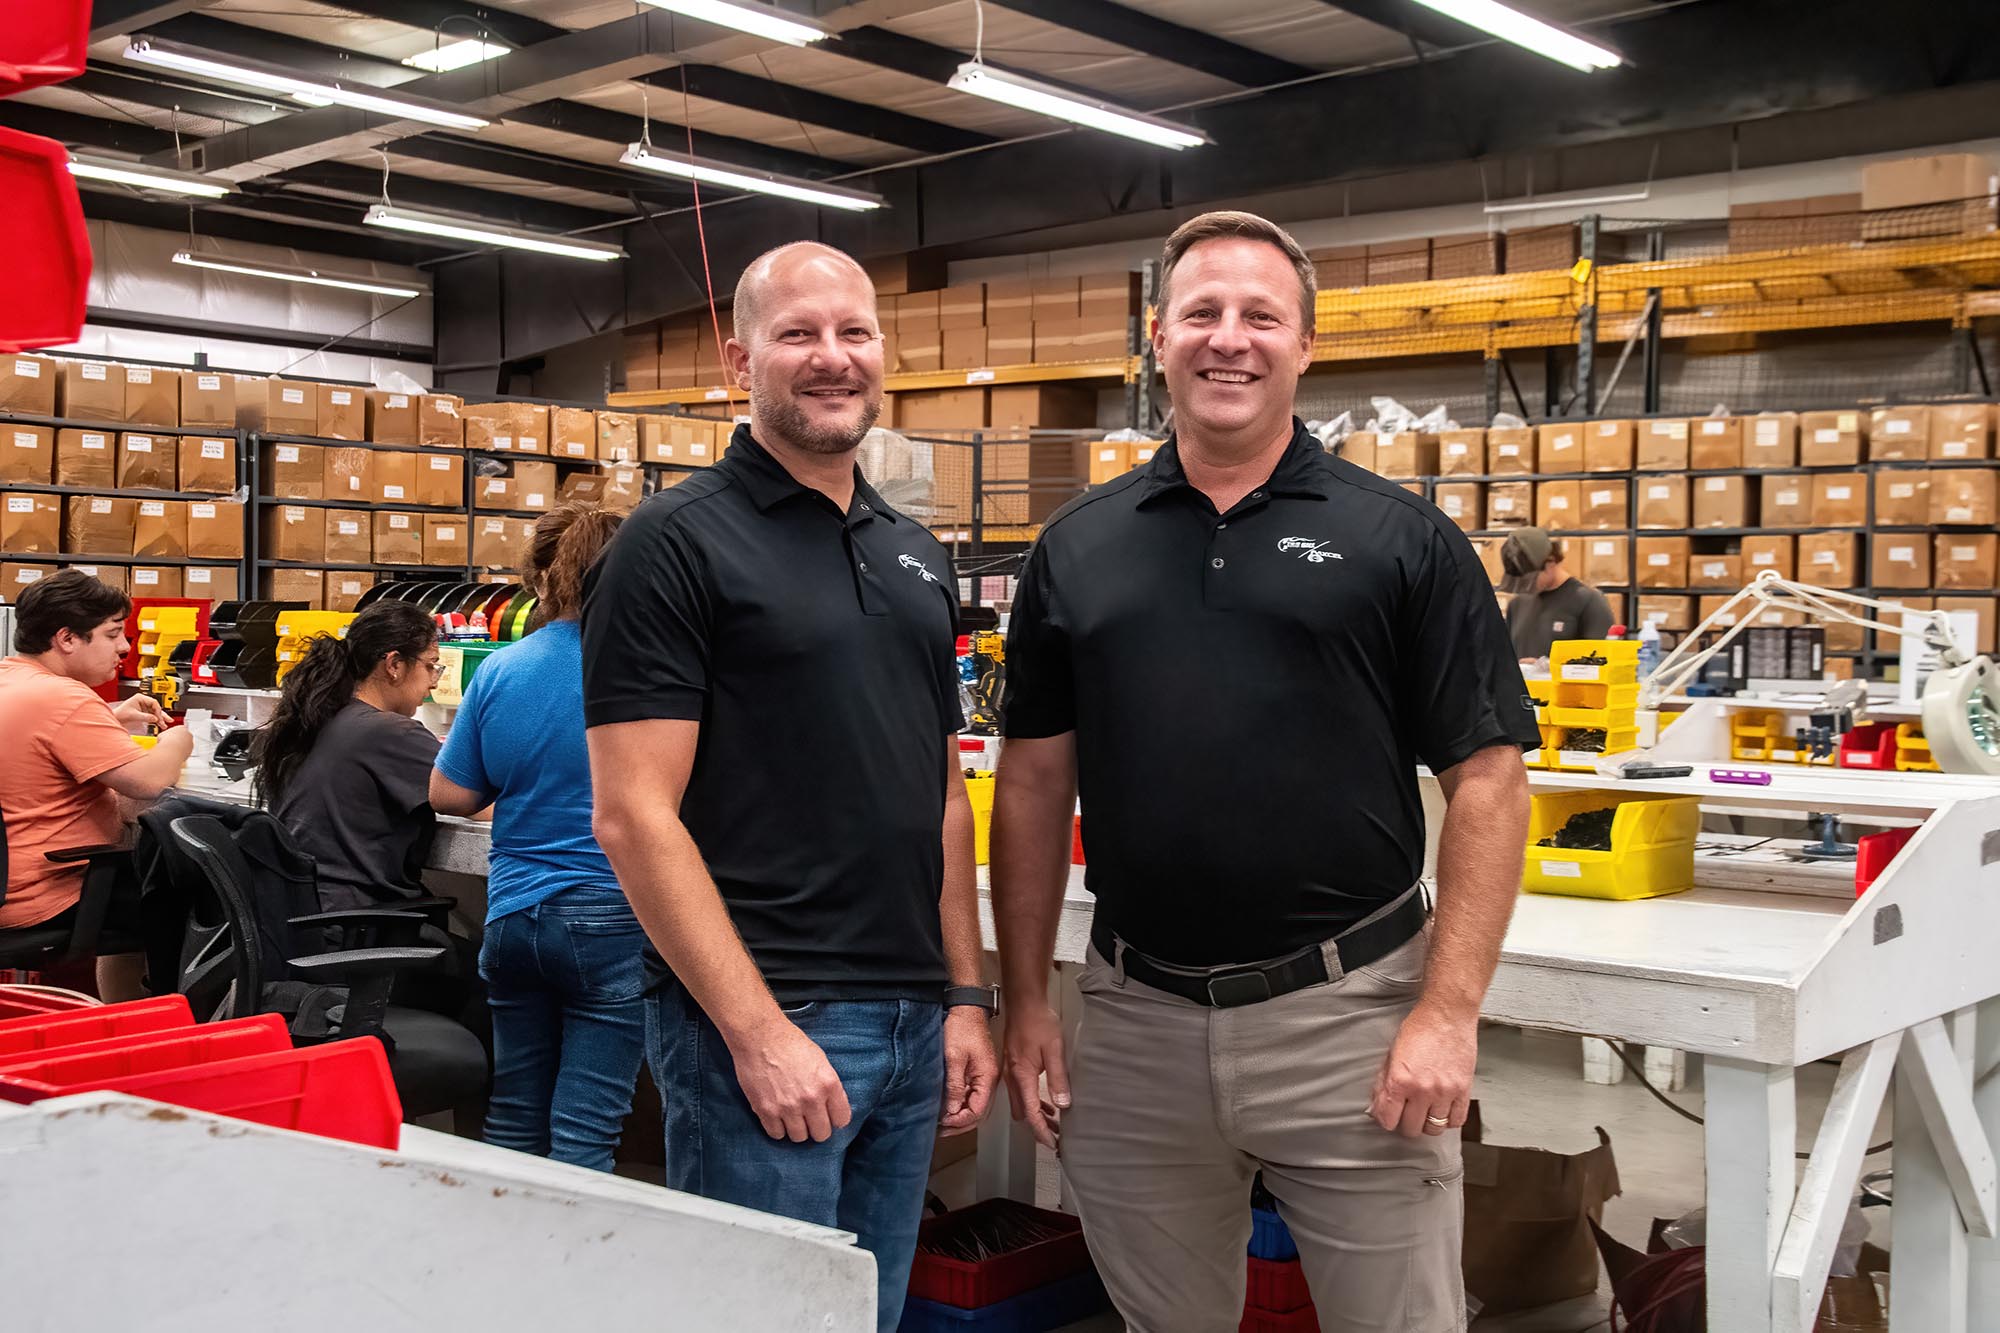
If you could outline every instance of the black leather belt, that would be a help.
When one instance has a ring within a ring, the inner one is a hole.
[[[1260,1002],[1330,980],[1320,944],[1275,960],[1207,969],[1180,967],[1155,960],[1125,944],[1120,955],[1116,934],[1102,918],[1092,921],[1091,943],[1108,962],[1121,962],[1125,975],[1152,987],[1206,1006],[1229,1008]],[[1343,975],[1368,965],[1396,950],[1422,929],[1428,914],[1424,893],[1415,887],[1385,913],[1350,929],[1334,940]]]

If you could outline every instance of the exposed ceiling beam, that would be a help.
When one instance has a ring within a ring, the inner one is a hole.
[[[523,181],[597,193],[623,199],[637,196],[657,206],[672,207],[691,202],[690,190],[659,173],[593,165],[496,143],[486,143],[439,134],[400,139],[388,150],[397,156],[513,178]]]
[[[423,76],[420,70],[394,62],[208,14],[188,14],[146,28],[147,34],[213,52],[278,66],[308,76],[345,79],[379,88],[393,87]],[[148,71],[153,67],[124,65],[127,70]]]
[[[1330,6],[1433,47],[1448,49],[1493,42],[1491,35],[1410,0],[1323,0]]]
[[[93,43],[117,36],[128,35],[143,28],[200,8],[215,0],[93,0],[88,39]]]
[[[44,136],[69,146],[139,156],[173,149],[172,133],[129,121],[100,118],[12,100],[0,101],[0,124],[26,133]]]
[[[98,326],[183,334],[288,347],[429,362],[433,348],[425,344],[342,335],[331,337],[317,333],[285,329],[256,328],[222,322],[155,314],[140,314],[91,306],[87,309],[86,322]]]
[[[164,79],[141,73],[138,66],[113,66],[93,61],[84,74],[63,83],[62,88],[188,114],[235,124],[261,123],[297,111],[296,103],[288,106],[271,100],[199,88],[171,81],[177,76],[167,75]]]
[[[830,129],[925,153],[954,152],[995,142],[992,137],[918,117],[717,66],[684,64],[640,80],[654,86],[717,102]]]
[[[1310,76],[1314,70],[1151,15],[1139,9],[1105,0],[996,0],[1000,7],[1155,58],[1246,87],[1262,87]]]
[[[532,229],[562,232],[606,222],[617,214],[417,176],[391,173],[387,186],[390,199],[401,204]],[[383,175],[376,169],[338,162],[317,162],[276,177],[263,178],[265,183],[281,184],[287,193],[350,200],[363,207],[379,202],[383,189]]]
[[[475,37],[482,28],[498,43],[516,47],[527,46],[564,35],[568,30],[527,15],[486,5],[468,4],[460,0],[331,0],[339,9],[365,17],[394,22],[422,30],[437,31],[443,43]]]
[[[411,265],[437,256],[438,250],[392,236],[377,229],[334,230],[321,226],[294,225],[267,215],[247,216],[239,212],[197,207],[196,233],[201,237],[259,243],[333,255]],[[190,213],[185,202],[167,203],[121,194],[84,191],[81,196],[85,217],[187,234]]]
[[[510,122],[558,131],[614,145],[638,142],[643,128],[641,118],[579,102],[555,101],[511,109],[505,118]],[[695,130],[691,152],[762,170],[815,178],[844,173],[856,169],[851,163],[774,148],[753,141]],[[688,129],[678,122],[656,118],[652,120],[653,140],[662,148],[688,150]]]

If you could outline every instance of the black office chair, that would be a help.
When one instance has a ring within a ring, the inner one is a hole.
[[[97,956],[106,913],[119,876],[133,873],[129,846],[105,845],[60,850],[46,854],[47,861],[86,864],[78,912],[70,924],[42,924],[0,931],[0,968],[44,971],[56,966]],[[6,902],[9,865],[4,811],[0,811],[0,906]],[[117,941],[117,952],[125,952],[128,941]]]
[[[214,815],[189,815],[171,820],[171,855],[193,870],[204,890],[190,912],[178,988],[188,995],[201,1020],[277,1012],[287,1017],[295,1041],[310,1043],[367,1035],[383,1041],[406,1117],[470,1109],[481,1101],[491,1078],[486,1051],[472,1031],[443,1015],[390,1003],[395,978],[436,966],[445,950],[419,942],[425,922],[421,913],[386,908],[291,914],[286,893],[262,894],[236,840],[252,834],[286,845],[282,824],[263,812],[249,812],[235,835]]]

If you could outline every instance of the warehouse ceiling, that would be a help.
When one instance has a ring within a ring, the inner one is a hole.
[[[91,216],[437,268],[440,360],[489,365],[691,305],[702,293],[700,243],[686,185],[618,162],[646,124],[656,145],[795,176],[844,182],[885,195],[891,207],[859,217],[705,188],[711,266],[727,272],[766,243],[814,235],[861,253],[994,251],[1021,237],[1347,180],[1457,162],[1494,162],[1493,194],[1519,192],[1506,157],[1823,109],[2000,78],[2000,6],[1973,0],[1888,8],[1867,0],[1514,0],[1517,5],[1625,53],[1628,66],[1587,76],[1466,29],[1411,0],[783,0],[834,34],[797,49],[624,0],[98,0],[86,75],[0,104],[0,123],[51,136],[77,149],[199,170],[235,182],[237,193],[197,205],[133,191],[86,193]],[[484,130],[463,133],[333,106],[309,108],[124,60],[126,42],[138,33],[321,76],[412,92],[493,119]],[[988,63],[1201,127],[1214,143],[1176,155],[949,90],[945,81],[974,48],[981,19]],[[466,254],[463,242],[387,236],[360,220],[384,188],[398,204],[623,242],[631,259],[583,267],[532,255]],[[501,56],[434,74],[400,62],[471,37],[508,49]]]

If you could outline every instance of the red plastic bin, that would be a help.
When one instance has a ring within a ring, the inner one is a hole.
[[[25,1016],[0,1022],[0,1057],[102,1040],[113,1037],[189,1027],[195,1022],[185,997],[177,994],[80,1010]]]
[[[1287,1312],[1273,1312],[1247,1307],[1239,1324],[1239,1333],[1320,1333],[1315,1309],[1309,1305],[1300,1309]]]
[[[976,1309],[989,1306],[1089,1269],[1090,1261],[1079,1218],[998,1197],[923,1220],[908,1290],[912,1297],[962,1309]],[[927,1252],[926,1245],[944,1242],[954,1231],[973,1230],[1009,1217],[1041,1224],[1062,1234],[975,1262]]]
[[[91,8],[90,0],[23,0],[5,6],[5,21],[0,23],[0,98],[9,97],[26,90],[68,80],[82,74],[86,64]]]
[[[1272,1261],[1249,1257],[1248,1264],[1247,1305],[1262,1312],[1283,1314],[1309,1307],[1313,1302],[1298,1259],[1283,1261]]]
[[[58,1086],[219,1062],[228,1059],[292,1049],[284,1018],[274,1013],[185,1028],[114,1038],[0,1058],[0,1081],[17,1080]]]
[[[1855,879],[1857,897],[1865,892],[1901,851],[1918,830],[1912,827],[1892,829],[1864,836],[1858,840]]]
[[[1894,770],[1895,726],[1882,723],[1865,723],[1855,727],[1841,736],[1836,758],[1837,765],[1842,768],[1881,770]]]
[[[8,201],[0,211],[0,252],[32,259],[10,264],[8,300],[0,310],[0,354],[76,341],[85,318],[92,257],[87,230],[67,149],[52,140],[0,127],[0,197]],[[0,28],[3,35],[13,22],[13,12],[37,9],[36,4],[13,4]]]
[[[210,1064],[99,1078],[61,1085],[0,1074],[0,1100],[28,1103],[55,1096],[95,1090],[117,1091],[189,1109],[391,1150],[399,1144],[401,1108],[380,1041],[363,1037],[294,1050],[246,1056]]]
[[[31,987],[0,985],[0,1022],[23,1017],[37,1017],[60,1013],[73,1012],[78,1009],[99,1007],[96,1000],[59,991],[43,990]]]

